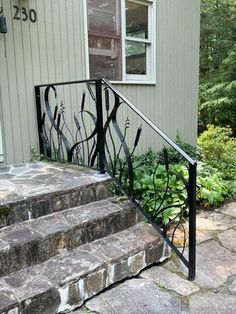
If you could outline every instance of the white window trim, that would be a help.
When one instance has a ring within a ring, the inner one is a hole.
[[[126,17],[124,13],[125,11],[125,0],[121,0],[121,30],[122,52],[122,81],[110,81],[114,84],[133,84],[152,85],[156,85],[156,0],[129,0],[129,1],[142,4],[146,4],[149,8],[149,12],[148,14],[150,38],[145,40],[146,39],[135,39],[131,37],[126,37]],[[138,41],[146,43],[151,45],[151,49],[147,49],[147,75],[136,75],[126,74],[125,49],[125,40],[129,40],[138,42]],[[86,74],[86,78],[89,79],[90,77],[89,53],[88,40],[88,27],[87,4],[87,0],[83,0],[84,14],[84,22],[85,40],[84,44],[85,48],[85,56]]]
[[[88,35],[88,19],[87,0],[83,0],[83,4],[84,26],[84,33],[85,31],[84,38],[85,39],[84,43],[85,51],[84,49],[85,55],[84,54],[85,59],[85,67],[86,79],[89,79],[90,77],[90,73],[89,56],[89,49],[88,44],[89,46]]]
[[[124,61],[123,59],[124,67],[123,78],[125,78],[125,81],[146,82],[150,81],[153,77],[152,69],[151,64],[153,64],[154,56],[152,51],[155,40],[153,34],[152,26],[153,15],[155,15],[155,12],[153,12],[153,2],[148,1],[144,0],[128,0],[128,1],[144,5],[148,7],[148,39],[135,38],[133,37],[126,36],[126,21],[124,21],[123,27],[124,31],[124,41],[122,47],[123,47],[122,56],[124,56]],[[147,74],[143,75],[139,75],[129,74],[126,73],[125,50],[125,43],[126,41],[130,41],[143,43],[146,44],[146,52]],[[125,14],[123,14],[125,20],[125,18],[126,18]]]

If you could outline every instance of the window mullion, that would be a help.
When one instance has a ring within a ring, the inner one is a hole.
[[[147,39],[143,39],[134,37],[126,36],[126,40],[130,41],[143,43],[150,44],[151,44],[151,40]]]
[[[126,45],[126,0],[121,0],[121,29],[122,47],[122,75],[124,81],[126,78],[126,53],[125,49]]]
[[[107,0],[107,7],[101,10],[100,0],[96,1],[90,0],[84,0],[91,9],[87,11],[88,15],[88,50],[90,73],[90,77],[100,77],[100,75],[111,80],[134,81],[149,81],[153,79],[155,74],[154,56],[155,50],[155,28],[155,17],[153,16],[155,9],[155,2],[151,0],[115,0],[112,6],[113,1]],[[108,15],[113,12],[113,21]],[[104,13],[104,19],[102,16]]]

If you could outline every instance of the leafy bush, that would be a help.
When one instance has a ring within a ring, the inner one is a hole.
[[[188,172],[186,166],[179,164],[170,164],[168,169],[169,177],[167,171],[166,166],[160,162],[160,154],[149,150],[148,152],[139,156],[132,156],[132,162],[134,173],[134,177],[133,196],[149,214],[153,214],[160,208],[168,207],[168,208],[156,216],[156,222],[160,224],[166,224],[176,216],[184,205],[187,197],[187,193],[182,179],[188,177]],[[120,178],[123,187],[127,190],[129,190],[129,180],[127,164],[125,160],[118,160],[119,167],[118,174],[121,170],[122,174]],[[114,186],[110,189],[115,195],[120,195],[120,189]]]
[[[201,206],[206,207],[216,206],[223,202],[230,197],[235,197],[236,193],[236,186],[235,182],[227,181],[222,178],[222,173],[216,169],[204,163],[200,163],[198,164],[197,187],[197,199]]]
[[[166,169],[164,165],[159,164],[157,167],[157,165],[148,173],[142,172],[142,175],[135,173],[134,190],[134,197],[141,201],[143,207],[148,213],[153,214],[160,208],[168,207],[167,209],[157,215],[156,220],[158,223],[162,223],[166,224],[172,219],[179,213],[181,207],[185,205],[185,201],[187,197],[187,192],[185,188],[183,183],[182,178],[186,178],[188,174],[186,167],[182,165],[170,165],[169,172],[169,178],[168,178]]]
[[[154,214],[159,208],[167,208],[155,217],[158,224],[167,224],[171,219],[172,221],[184,206],[187,198],[187,191],[185,187],[184,180],[188,180],[188,170],[186,166],[181,163],[175,164],[169,164],[169,179],[165,165],[159,162],[159,154],[150,150],[142,155],[132,157],[134,172],[134,179],[133,196],[150,215]],[[197,181],[197,201],[203,208],[209,208],[213,206],[217,206],[228,198],[236,196],[236,186],[235,182],[225,180],[223,174],[215,168],[203,162],[199,162],[198,166]],[[127,164],[125,160],[118,160],[122,170],[122,174],[120,179],[124,187],[129,187],[129,181]],[[113,193],[120,195],[119,189],[113,187]]]
[[[42,154],[41,154],[33,147],[31,147],[30,154],[31,156],[30,161],[33,162],[43,161],[45,162],[50,161],[49,159]]]
[[[179,132],[177,132],[175,141],[178,146],[186,153],[191,157],[194,159],[197,157],[197,151],[196,147],[184,142],[181,138]],[[174,164],[177,163],[181,163],[185,160],[184,159],[174,148],[168,148],[167,150],[169,162]],[[163,150],[159,153],[160,161],[163,162],[164,162],[164,150]]]
[[[226,127],[221,127],[210,125],[208,125],[208,130],[204,132],[199,136],[198,143],[199,150],[202,156],[202,160],[211,166],[219,170],[222,174],[224,179],[236,181],[236,139],[231,137],[232,132],[230,128]]]

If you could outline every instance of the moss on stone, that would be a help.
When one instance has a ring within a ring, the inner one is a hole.
[[[0,218],[3,218],[1,217],[7,218],[9,216],[10,212],[10,208],[8,207],[0,207]]]

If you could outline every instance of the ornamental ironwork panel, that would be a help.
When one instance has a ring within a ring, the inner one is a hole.
[[[188,276],[191,280],[195,278],[196,234],[196,162],[183,151],[164,133],[122,94],[106,80],[98,79],[36,86],[35,91],[39,137],[40,153],[48,158],[63,162],[70,162],[98,169],[101,173],[108,172],[115,182],[119,193],[123,192],[144,215],[174,251],[189,270]],[[69,87],[69,95],[72,91],[71,86],[79,87],[78,91],[74,93],[75,98],[69,96],[70,100],[75,99],[77,111],[73,111],[71,104],[67,107],[67,103],[58,96],[58,89],[62,88],[65,95],[65,89]],[[145,149],[145,139],[151,139],[152,145],[151,150],[142,157],[139,156]],[[173,151],[179,156],[180,163],[177,167],[171,160],[171,155]]]

